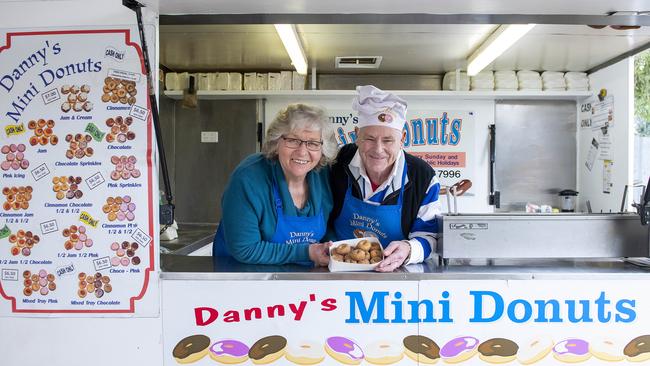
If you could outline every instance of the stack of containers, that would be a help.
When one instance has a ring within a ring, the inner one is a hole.
[[[189,78],[190,74],[186,72],[180,73],[170,72],[165,75],[165,84],[166,90],[183,90],[189,88]]]
[[[470,86],[471,90],[494,90],[495,84],[494,73],[491,71],[484,71],[480,72],[474,76],[470,77]]]
[[[443,78],[442,89],[444,90],[448,90],[469,91],[470,81],[468,75],[464,72],[460,72],[458,76],[455,71],[450,71],[445,74]]]
[[[550,71],[544,71],[542,74],[543,90],[548,91],[566,91],[566,83],[564,77],[564,73],[560,72]]]
[[[584,91],[589,90],[589,80],[587,74],[582,72],[568,72],[563,76],[566,82],[567,90]]]
[[[518,81],[515,71],[497,71],[494,73],[495,85],[495,90],[518,90]]]
[[[228,90],[238,91],[242,90],[242,73],[236,72],[229,72],[228,75]]]
[[[535,71],[521,70],[517,72],[517,74],[519,89],[520,90],[538,91],[542,90],[542,80],[539,73]]]

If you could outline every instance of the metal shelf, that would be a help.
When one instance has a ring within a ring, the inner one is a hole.
[[[531,99],[540,100],[544,99],[549,100],[571,100],[580,101],[592,95],[593,91],[420,91],[406,90],[400,91],[392,91],[398,95],[404,97],[411,97],[441,99],[471,99],[478,100]],[[260,99],[276,97],[308,99],[311,98],[319,98],[352,97],[356,92],[352,90],[288,90],[284,91],[197,91],[197,99],[212,100]],[[164,95],[173,99],[182,99],[182,91],[165,91]]]

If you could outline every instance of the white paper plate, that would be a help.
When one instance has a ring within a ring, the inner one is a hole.
[[[372,271],[379,263],[369,264],[364,264],[348,263],[335,260],[330,258],[328,267],[331,272],[342,272],[365,271]],[[358,238],[334,242],[330,248],[330,255],[335,248],[342,244],[347,244],[354,248],[357,244],[359,242],[363,240],[367,240],[371,242],[379,243],[381,245],[378,239],[374,237],[365,237],[361,238]],[[382,249],[382,260],[383,258],[383,247]]]

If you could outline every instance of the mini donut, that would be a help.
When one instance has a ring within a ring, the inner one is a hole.
[[[382,258],[380,257],[371,257],[369,261],[370,264],[373,264],[378,263],[382,261]]]
[[[229,339],[217,341],[209,349],[209,355],[215,361],[227,364],[235,364],[244,362],[248,360],[249,347],[240,341]]]
[[[553,354],[556,359],[560,361],[573,363],[585,361],[591,357],[589,350],[589,343],[583,340],[574,338],[566,339],[559,342],[553,347]]]
[[[359,365],[364,358],[364,352],[354,341],[348,338],[337,336],[327,338],[325,348],[326,352],[333,358],[341,363],[351,365]]]
[[[650,335],[642,335],[631,340],[624,348],[623,352],[629,361],[636,362],[641,362],[650,359]]]
[[[111,98],[110,94],[104,93],[106,94],[102,94],[101,99],[101,101],[107,103],[105,102],[109,102]]]
[[[323,361],[325,357],[324,349],[322,345],[311,341],[301,341],[294,345],[287,348],[286,359],[300,365],[310,365],[317,364]]]
[[[381,251],[382,249],[381,244],[377,242],[371,242],[371,251],[373,250],[377,250]]]
[[[364,251],[368,251],[371,249],[371,245],[370,241],[366,240],[361,240],[361,241],[357,243],[356,248]]]
[[[492,338],[480,344],[478,348],[479,356],[484,361],[491,363],[504,363],[513,361],[516,357],[519,347],[516,343],[508,339],[502,338]]]
[[[370,363],[382,365],[386,365],[395,363],[401,360],[404,354],[404,346],[401,344],[386,340],[380,340],[372,343],[365,348],[365,360]]]
[[[374,257],[380,257],[381,259],[382,254],[380,250],[375,249],[371,249],[369,253],[371,258]]]
[[[337,253],[333,252],[331,255],[331,258],[334,260],[338,261],[343,262],[344,258],[343,256]]]
[[[193,335],[184,338],[176,344],[172,352],[173,357],[178,363],[185,364],[196,362],[208,354],[208,348],[210,345],[210,338],[204,335]]]
[[[435,364],[440,358],[440,348],[435,342],[426,336],[416,335],[413,335],[403,338],[403,344],[405,348],[405,353],[408,357],[417,362],[427,364]]]
[[[358,261],[366,259],[365,258],[365,254],[367,253],[362,250],[358,249],[354,249],[350,254],[351,259]]]
[[[600,339],[600,340],[589,342],[589,350],[592,355],[599,359],[612,362],[620,361],[626,358],[623,352],[623,346],[611,340],[607,339]]]
[[[469,359],[476,354],[479,343],[478,339],[470,336],[464,336],[462,337],[454,338],[446,343],[440,350],[440,355],[443,360],[448,363],[458,363]]]
[[[273,362],[282,357],[285,353],[287,342],[286,338],[278,335],[273,335],[262,338],[253,344],[248,353],[248,356],[254,364],[265,364]]]
[[[351,249],[350,245],[346,244],[341,244],[335,248],[336,253],[337,253],[341,255],[345,255],[349,253],[350,253]]]

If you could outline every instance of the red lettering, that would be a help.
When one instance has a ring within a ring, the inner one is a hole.
[[[245,320],[250,320],[254,317],[257,319],[261,319],[261,309],[258,307],[253,307],[255,308],[244,309],[244,312]]]
[[[289,304],[289,307],[291,311],[295,314],[294,319],[295,321],[301,320],[303,314],[307,303],[306,301],[301,301],[297,307],[293,304]]]
[[[285,314],[285,309],[283,305],[275,305],[273,306],[268,306],[267,309],[267,313],[269,318],[272,318],[276,316],[284,316]]]
[[[218,317],[218,312],[216,309],[208,307],[199,307],[194,309],[195,317],[195,321],[197,326],[205,326],[210,324],[215,321]],[[208,317],[204,319],[204,313],[208,312],[207,313]]]
[[[337,308],[336,303],[336,299],[332,298],[328,298],[322,301],[321,302],[322,307],[321,310],[324,311],[332,311],[336,309]]]
[[[231,311],[227,311],[224,315],[224,322],[230,322],[228,323],[235,322],[239,322],[240,320],[239,314],[237,311],[229,310]]]

